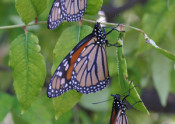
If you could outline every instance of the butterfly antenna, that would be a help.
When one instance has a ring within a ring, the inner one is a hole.
[[[112,98],[113,99],[109,99],[104,101],[93,103],[91,104],[97,104],[105,102],[112,100],[114,99]]]
[[[133,80],[130,81],[130,82],[128,95],[125,96],[122,101],[126,101],[125,100],[130,94],[131,87],[130,89],[130,87],[133,82]]]
[[[128,110],[132,108],[135,104],[142,102],[143,101],[139,101],[137,102],[136,102],[128,108],[127,107]]]
[[[133,88],[138,87],[138,85],[134,85],[135,86],[130,89],[130,90],[135,89]],[[121,95],[123,97],[125,93],[127,93],[129,90],[128,90]]]

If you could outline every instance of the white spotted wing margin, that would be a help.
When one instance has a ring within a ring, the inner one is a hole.
[[[91,33],[91,34],[87,36],[76,45],[73,49],[63,60],[57,68],[52,77],[49,83],[47,90],[47,96],[50,98],[58,97],[59,96],[63,94],[63,93],[69,91],[67,90],[71,90],[74,89],[71,79],[72,78],[68,79],[67,77],[68,71],[71,65],[71,59],[73,59],[72,55],[73,57],[77,51],[78,51],[81,46],[85,45],[88,41],[94,37],[94,34]],[[72,64],[73,67],[75,62],[73,63]],[[72,75],[72,72],[71,73]]]
[[[69,22],[81,20],[81,17],[83,17],[86,10],[87,4],[87,0],[61,0],[63,6],[61,7],[63,7],[62,12],[63,10],[63,14],[66,20]]]
[[[64,21],[64,17],[62,13],[62,10],[61,5],[62,7],[60,0],[54,0],[53,4],[50,11],[47,22],[47,25],[48,29],[52,29],[51,30],[55,29]]]
[[[72,77],[71,79],[74,87],[78,92],[86,94],[92,93],[103,90],[109,83],[109,74],[107,61],[105,44],[99,43],[101,44],[97,44],[97,37],[93,37],[89,42],[87,46],[86,46],[77,60],[74,66],[74,68],[72,73]]]
[[[87,0],[54,0],[54,1],[49,14],[47,24],[48,29],[54,30],[55,29],[65,20],[67,20],[69,22],[82,20],[80,19],[83,17],[86,10],[87,4]]]
[[[69,66],[70,61],[69,56],[70,58],[70,53],[61,63],[56,70],[53,75],[50,81],[47,91],[47,96],[50,98],[56,97],[61,95],[65,92],[69,90],[73,89],[71,81],[66,78],[67,71],[70,65]]]

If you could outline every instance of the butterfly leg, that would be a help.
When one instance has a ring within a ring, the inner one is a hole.
[[[128,110],[132,108],[135,104],[142,102],[143,101],[139,101],[135,103],[128,108],[126,105],[126,107]]]
[[[126,99],[130,94],[131,87],[130,89],[130,87],[133,82],[132,79],[130,82],[128,95],[125,96],[122,101],[125,101]]]
[[[136,87],[138,87],[138,85],[133,85],[135,86],[129,89],[131,90]],[[120,96],[123,96],[124,98],[124,94],[129,91],[130,90],[127,91]]]
[[[118,43],[112,44],[111,44],[107,41],[106,40],[107,47],[115,46],[118,47],[122,47],[122,45],[118,45]]]
[[[123,32],[124,31],[120,31],[116,29],[120,24],[119,22],[117,25],[118,26],[112,27],[114,28],[108,27],[103,27],[104,32],[105,32],[105,28],[107,28],[112,29],[104,35],[108,36],[106,35],[110,34],[113,30],[115,30],[119,32]]]

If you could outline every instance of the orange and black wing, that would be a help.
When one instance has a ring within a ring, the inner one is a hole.
[[[62,13],[63,12],[61,2],[61,0],[55,0],[52,6],[49,14],[47,23],[48,29],[52,29],[51,30],[55,29],[64,21],[64,17]]]
[[[110,124],[129,124],[127,118],[126,114],[121,112],[123,111],[122,110],[116,111],[114,108],[114,106],[111,114]]]
[[[117,116],[114,106],[113,105],[111,116],[110,120],[110,124],[114,124],[115,120],[116,120]]]
[[[91,93],[93,93],[101,90],[104,89],[109,82],[109,77],[108,66],[107,61],[105,44],[97,44],[97,37],[94,37],[89,41],[87,45],[83,50],[75,63],[72,74],[71,82],[72,81],[74,89],[76,89],[78,92],[86,94]]]
[[[94,36],[95,35],[91,34],[87,36],[75,46],[73,50],[66,56],[57,68],[52,77],[50,81],[49,85],[47,89],[47,93],[48,97],[52,98],[55,97],[59,96],[65,92],[69,90],[74,89],[74,87],[71,80],[72,73],[74,65],[81,53],[88,43]]]
[[[67,21],[69,21],[69,22],[81,20],[81,18],[84,14],[86,10],[87,4],[87,0],[61,0],[63,6],[62,11],[63,9],[63,14]]]

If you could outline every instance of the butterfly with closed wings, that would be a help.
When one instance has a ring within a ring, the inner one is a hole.
[[[86,10],[87,4],[87,0],[54,0],[54,1],[49,14],[47,23],[48,29],[52,29],[51,30],[55,29],[65,20],[67,20],[69,22],[82,20],[80,19],[83,17]]]
[[[87,36],[78,43],[69,54],[65,57],[56,70],[51,79],[48,87],[47,94],[50,98],[59,96],[65,92],[69,90],[75,89],[76,90],[81,93],[87,94],[96,92],[101,90],[105,88],[108,83],[109,85],[109,74],[107,61],[106,50],[106,45],[110,46],[110,45],[106,39],[106,35],[107,35],[111,32],[117,29],[113,28],[112,30],[105,34],[104,31],[101,26],[100,23],[96,23],[92,33]]]
[[[130,89],[131,91],[130,87],[132,82],[131,80],[129,87],[129,90],[128,95],[126,95],[122,100],[120,94],[112,95],[110,95],[114,97],[114,98],[112,110],[110,121],[110,124],[129,124],[128,121],[125,111],[128,109],[129,109],[135,105],[137,103],[142,102],[140,101],[139,101],[135,103],[129,108],[127,107],[126,103],[125,99],[126,101],[126,99],[130,94]]]

